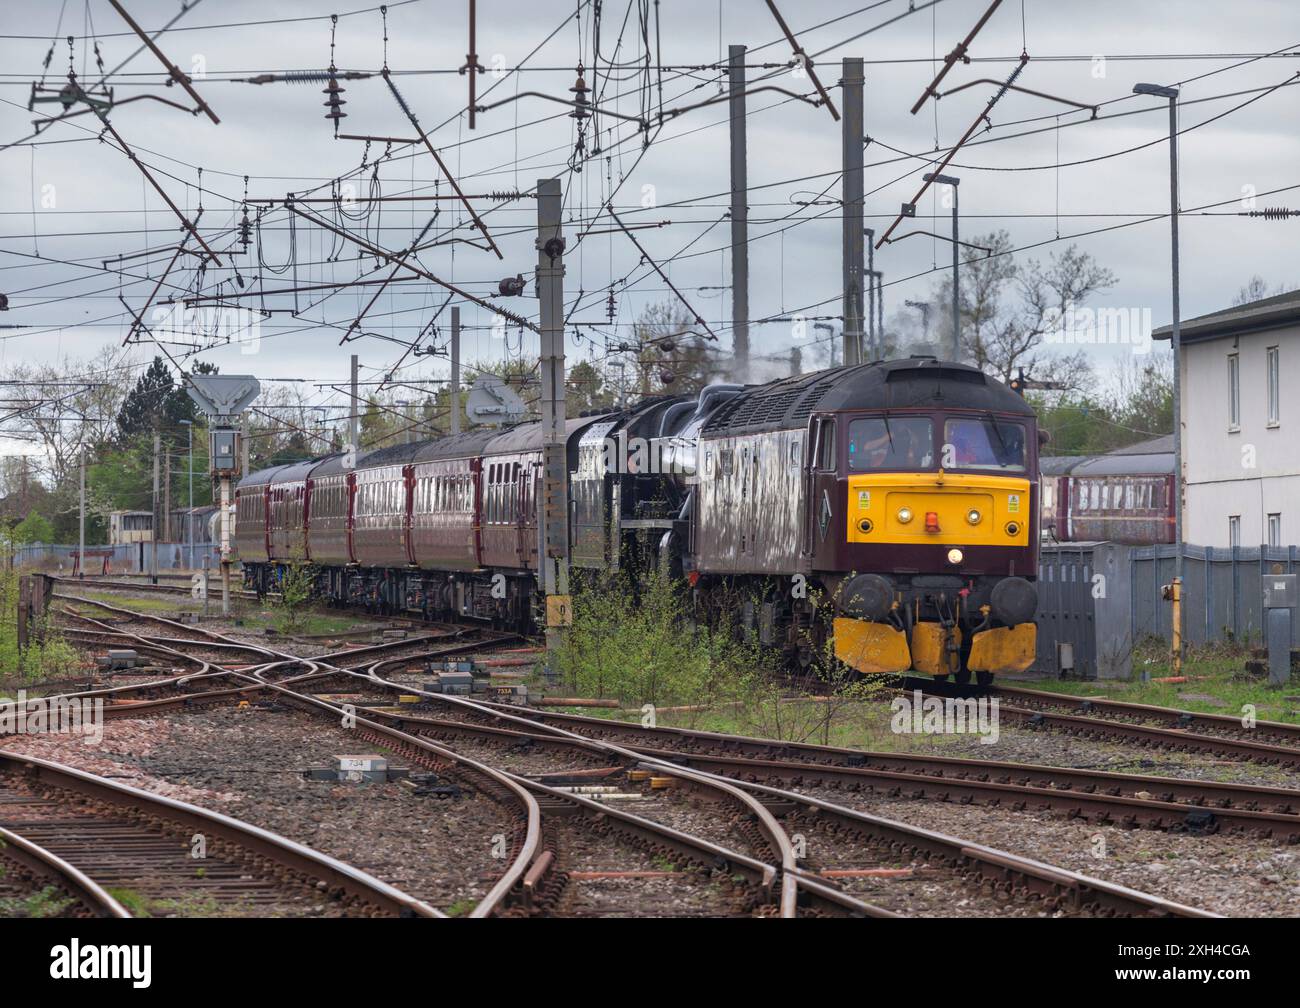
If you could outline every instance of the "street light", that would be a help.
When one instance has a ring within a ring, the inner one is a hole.
[[[1181,424],[1181,349],[1180,336],[1178,202],[1177,141],[1177,101],[1180,91],[1176,88],[1146,83],[1138,83],[1133,86],[1133,93],[1169,99],[1171,263],[1172,310],[1171,331],[1171,346],[1173,361],[1173,390],[1175,489],[1175,577],[1181,586],[1183,576],[1183,514],[1184,502]],[[1180,652],[1174,655],[1175,675],[1181,667],[1182,657]]]
[[[923,178],[926,182],[937,183],[950,186],[953,198],[952,213],[952,332],[952,361],[961,360],[960,341],[959,288],[959,243],[958,220],[958,187],[961,179],[953,176],[933,173],[924,173]]]
[[[929,335],[929,314],[931,307],[931,303],[912,300],[905,300],[905,306],[915,308],[921,313],[923,325],[924,340],[928,345]]]
[[[187,459],[189,508],[186,521],[188,545],[187,549],[188,555],[188,565],[190,570],[194,571],[193,500],[192,434],[193,430],[193,422],[188,420],[180,420],[179,423],[187,427],[188,441],[188,455]]]

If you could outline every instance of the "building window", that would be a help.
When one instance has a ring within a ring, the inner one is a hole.
[[[1270,547],[1279,547],[1282,545],[1281,538],[1281,517],[1280,513],[1273,513],[1267,515],[1267,542]]]
[[[1240,516],[1229,516],[1228,522],[1229,526],[1229,547],[1237,547],[1241,545],[1240,540]]]
[[[1239,357],[1236,353],[1228,355],[1229,411],[1229,429],[1238,429],[1240,425],[1240,393],[1239,370]]]
[[[1276,425],[1280,420],[1280,408],[1279,359],[1279,348],[1275,346],[1267,349],[1266,356],[1267,389],[1268,401],[1268,423]]]

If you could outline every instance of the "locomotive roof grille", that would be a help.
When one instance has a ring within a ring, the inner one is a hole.
[[[912,408],[952,408],[1034,416],[1032,408],[1008,386],[970,366],[926,358],[912,358],[838,368],[774,381],[763,385],[752,386],[715,410],[704,425],[703,433],[733,435],[799,427],[815,412]]]
[[[889,383],[908,381],[935,381],[958,382],[976,385],[985,385],[987,381],[986,376],[981,372],[970,370],[930,366],[925,368],[891,370],[885,379]]]
[[[811,415],[817,402],[821,397],[835,382],[835,378],[829,378],[815,385],[809,389],[792,414],[791,419],[796,420],[807,420]]]

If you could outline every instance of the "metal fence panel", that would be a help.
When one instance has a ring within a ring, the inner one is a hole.
[[[1185,635],[1189,645],[1234,641],[1244,644],[1257,644],[1261,641],[1264,620],[1262,579],[1268,573],[1296,573],[1297,550],[1295,546],[1217,548],[1185,544],[1183,598]],[[1152,636],[1167,640],[1171,637],[1171,606],[1161,598],[1160,587],[1171,582],[1175,574],[1175,548],[1174,544],[1134,548],[1132,557],[1133,611],[1132,628],[1137,639]],[[1293,636],[1298,629],[1300,611],[1293,611]]]
[[[103,570],[106,550],[109,574],[146,573],[151,571],[154,542],[120,544],[115,546],[87,546],[86,574],[97,574]],[[69,574],[74,570],[77,545],[32,543],[18,547],[12,556],[13,566],[35,570]],[[162,571],[202,569],[205,555],[213,568],[220,563],[219,549],[209,542],[192,544],[193,564],[190,560],[191,544],[179,542],[162,542],[157,544],[157,570]]]
[[[1126,678],[1131,674],[1132,636],[1132,593],[1130,547],[1112,543],[1065,543],[1040,550],[1037,671],[1058,673],[1058,644],[1067,642],[1073,646],[1074,675],[1092,678]]]

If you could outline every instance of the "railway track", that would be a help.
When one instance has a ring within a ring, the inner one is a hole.
[[[1291,843],[1300,842],[1300,790],[1263,786],[920,754],[877,752],[805,743],[784,742],[672,727],[647,728],[638,724],[576,714],[498,707],[539,722],[567,727],[585,735],[618,740],[639,750],[674,754],[693,766],[756,780],[782,780],[943,800],[976,801],[1009,807],[1053,809],[1091,821],[1202,833],[1235,832]]]
[[[972,699],[981,695],[999,699],[999,717],[1030,730],[1052,730],[1072,735],[1180,752],[1196,753],[1266,765],[1300,769],[1300,736],[1290,731],[1291,726],[1276,722],[1262,722],[1264,730],[1280,741],[1261,741],[1236,718],[1106,700],[1099,700],[997,686],[982,692],[930,679],[904,678],[901,689],[944,698]],[[1150,720],[1162,720],[1163,726],[1144,723]],[[1189,731],[1192,726],[1203,728],[1200,732]]]
[[[729,782],[677,768],[675,777],[690,780],[693,786],[725,796],[730,804],[741,807],[759,842],[766,846],[772,861],[763,861],[723,847],[664,824],[615,809],[525,778],[512,778],[532,792],[542,788],[555,816],[559,807],[566,809],[561,818],[589,822],[603,831],[614,827],[624,841],[639,839],[643,847],[670,849],[695,865],[742,876],[766,895],[776,916],[796,916],[800,901],[817,906],[816,911],[875,915],[874,908],[814,882],[802,886],[796,875],[793,851],[788,837],[761,803]],[[413,758],[420,758],[420,748],[433,748],[433,744],[368,717],[356,718],[359,733]],[[202,693],[152,699],[109,710],[110,716],[136,716],[173,707],[205,702],[242,691],[239,687]],[[285,685],[258,678],[277,698],[338,716],[341,706],[297,691]],[[523,880],[532,884],[520,897],[530,902],[551,871],[563,874],[564,868],[556,865],[554,851],[540,853]],[[348,671],[320,661],[276,653],[277,660],[263,667],[263,673],[276,665],[300,664],[311,672],[344,673]],[[137,614],[145,621],[170,627],[174,622],[151,614]],[[111,612],[119,608],[100,601],[80,599]],[[436,747],[438,752],[469,763],[449,750]],[[209,630],[201,635],[210,640],[224,639]],[[241,673],[231,673],[234,679],[255,679]],[[410,658],[400,657],[388,660],[405,663]]]
[[[682,874],[695,880],[701,871],[721,879],[743,876],[750,892],[739,904],[754,907],[773,886],[778,876],[777,867],[641,817],[610,810],[580,796],[522,779],[517,785],[540,793],[552,819],[563,820],[563,832],[572,838],[574,824],[583,824],[585,832],[614,837],[622,847],[638,848],[643,856],[671,857],[692,867]],[[431,761],[432,769],[444,770],[454,761],[487,771],[488,767],[435,745],[364,717],[357,719],[358,733],[419,763],[432,752],[445,758]],[[554,850],[537,854],[537,862],[521,880],[515,906],[543,911],[564,894],[565,886],[557,886],[550,876],[567,880],[567,876],[557,865]],[[137,716],[173,707],[230,698],[237,687],[173,696],[160,696],[108,710],[109,716]],[[748,810],[763,823],[768,838],[782,851],[783,863],[793,863],[783,834],[758,803],[726,784],[712,786],[730,792],[733,801],[752,807]],[[337,716],[343,708],[293,690],[284,684],[266,684],[278,699],[297,702],[301,707]],[[297,664],[312,669],[319,662],[265,651],[274,659],[261,670]],[[789,882],[781,886],[780,914],[793,917],[797,888]],[[387,645],[349,651],[344,657],[352,662],[363,650],[368,658],[389,649]],[[484,646],[480,639],[435,650],[435,654]],[[142,621],[170,626],[172,621],[145,613]],[[117,609],[107,603],[81,599],[111,612]],[[221,639],[221,635],[203,631],[204,641]],[[331,667],[321,670],[329,674],[346,673],[346,669]],[[498,639],[515,639],[510,635],[498,635]],[[831,905],[856,902],[835,900]],[[406,662],[409,658],[400,657],[389,660]]]
[[[855,875],[867,877],[883,863],[893,863],[900,859],[919,858],[938,870],[950,873],[960,885],[997,893],[1011,901],[1031,901],[1045,911],[1101,915],[1214,916],[1195,909],[959,839],[871,815],[789,789],[755,781],[729,777],[784,820],[801,827],[815,826],[833,838],[828,846],[852,846],[864,871],[827,868],[834,878]],[[469,725],[439,718],[430,729],[445,732],[467,731],[481,738],[498,733],[504,744],[547,746],[568,744],[589,745],[595,740],[549,726],[540,726],[512,711],[487,708],[462,699],[431,696],[432,702],[488,711],[501,725]],[[672,775],[691,771],[674,753],[628,749],[631,769]],[[815,870],[801,865],[794,869],[803,894],[844,893]],[[374,717],[395,719],[408,731],[420,731],[419,718],[375,712]],[[889,909],[873,904],[873,915],[890,915]],[[542,732],[529,731],[529,726],[542,727]]]
[[[1053,912],[1195,915],[1200,912],[1154,897],[1125,890],[1000,852],[972,854],[978,847],[953,839],[906,832],[916,829],[851,810],[774,784],[798,785],[806,780],[858,789],[882,786],[897,790],[901,784],[918,790],[931,783],[924,772],[833,765],[862,757],[847,750],[837,753],[828,747],[801,747],[817,751],[819,763],[708,757],[646,745],[645,728],[578,716],[504,710],[456,698],[429,696],[429,703],[455,705],[475,718],[504,722],[495,727],[496,740],[507,745],[556,746],[556,735],[573,735],[569,745],[596,747],[594,751],[621,758],[627,768],[700,784],[725,780],[753,798],[764,808],[773,808],[802,822],[809,814],[858,839],[864,850],[905,850],[932,861],[967,884],[993,888],[1010,898],[1034,900]],[[783,890],[793,890],[794,906],[816,907],[813,912],[833,911],[888,917],[890,910],[857,899],[833,883],[782,855],[781,864],[772,864],[771,878],[781,878],[783,893],[778,910],[783,916],[796,914]],[[393,737],[427,739],[438,732],[482,737],[495,734],[467,721],[446,723],[382,711],[367,711],[365,729],[376,730],[391,742]],[[962,779],[965,772],[954,766],[945,768],[953,777],[932,785],[950,792],[964,788],[967,794],[978,785],[984,799],[1015,805],[1008,793],[1018,789],[1034,798],[1055,795],[1059,781],[999,785],[998,781]],[[582,721],[584,729],[609,728],[642,732],[637,749],[623,749],[537,722],[539,718]],[[285,657],[285,666],[291,660],[312,670],[305,676],[293,677],[273,687],[299,703],[339,709],[313,696],[286,688],[288,683],[308,687],[310,680],[347,670],[329,668],[328,663]],[[620,810],[564,790],[544,796],[544,801],[562,803],[566,820],[574,815],[573,806],[581,806],[601,821],[627,815]],[[1147,823],[1168,825],[1187,819],[1188,809],[1157,799],[1132,798]],[[350,673],[391,690],[413,692],[409,685],[386,681],[378,674],[384,667],[409,662],[409,656],[376,660],[363,671]],[[1062,800],[1094,802],[1097,809],[1115,807],[1114,796],[1094,796],[1086,790],[1096,782],[1076,782],[1078,791]],[[547,872],[531,864],[528,875],[533,884],[531,900],[554,865],[555,851],[550,850]],[[698,838],[675,837],[674,844],[686,843],[699,857]],[[157,709],[185,701],[176,698],[151,701],[146,705]],[[662,825],[641,821],[635,829],[660,833]],[[515,777],[529,789],[548,786],[540,780]],[[909,846],[899,847],[897,829],[911,838]],[[738,740],[741,745],[774,745],[767,740]],[[1300,821],[1293,815],[1283,822],[1288,829]],[[146,712],[138,708],[125,710],[124,717]],[[717,736],[710,740],[714,745],[730,737]],[[224,691],[215,690],[210,699],[219,699]],[[728,865],[746,863],[733,856]],[[779,836],[768,827],[769,840]],[[698,748],[700,737],[690,741]],[[1020,807],[1031,806],[1021,798]]]
[[[143,791],[54,762],[0,750],[0,825],[9,850],[58,879],[61,887],[74,894],[85,911],[105,916],[184,915],[199,912],[209,915],[346,916],[443,917],[436,909],[354,868],[267,831],[193,805]]]
[[[154,584],[150,582],[128,582],[113,580],[106,580],[93,577],[81,578],[64,577],[51,575],[49,579],[56,583],[79,586],[83,590],[88,587],[112,589],[149,594],[174,594],[190,597],[192,592],[191,584]],[[255,592],[232,588],[231,597],[257,600],[258,596]],[[210,586],[210,596],[220,592],[219,585],[214,591]]]
[[[1160,727],[1179,730],[1193,728],[1231,738],[1247,739],[1300,749],[1300,725],[1274,721],[1255,721],[1253,727],[1245,728],[1240,717],[1119,701],[1105,697],[1078,697],[1053,692],[1016,687],[996,686],[991,693],[1023,709],[1044,710],[1058,709],[1071,713],[1134,723],[1151,722]]]

